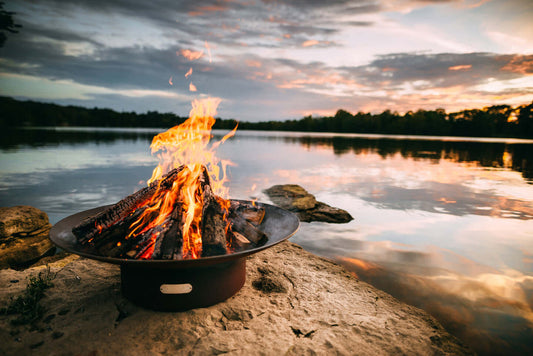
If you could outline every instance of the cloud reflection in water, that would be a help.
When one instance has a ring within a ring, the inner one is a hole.
[[[379,142],[341,149],[332,139],[319,139],[316,147],[310,139],[299,142],[312,151],[334,151],[332,162],[316,164],[305,169],[281,170],[274,172],[288,182],[296,182],[303,185],[321,201],[346,209],[355,217],[355,221],[342,226],[317,223],[305,224],[292,240],[309,250],[331,258],[344,265],[362,279],[408,303],[423,308],[439,319],[446,328],[483,354],[531,354],[533,350],[533,189],[529,175],[527,158],[520,158],[520,165],[511,163],[513,147],[481,146],[465,153],[453,145],[448,149],[434,149],[417,142],[417,149],[410,150],[387,143],[383,148]],[[519,148],[530,153],[531,148]]]

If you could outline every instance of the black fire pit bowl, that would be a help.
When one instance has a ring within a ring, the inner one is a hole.
[[[65,218],[54,225],[50,232],[50,238],[55,245],[69,252],[89,258],[120,265],[121,271],[121,287],[123,296],[136,304],[150,309],[164,311],[180,311],[209,306],[227,299],[239,291],[244,284],[246,276],[246,256],[263,250],[287,239],[295,233],[299,226],[299,220],[295,214],[275,206],[262,203],[255,203],[265,209],[265,216],[259,227],[268,237],[268,241],[261,246],[225,255],[205,257],[197,259],[183,260],[141,260],[114,258],[99,255],[93,248],[79,244],[71,229],[87,217],[97,214],[109,206],[104,206],[84,211]]]

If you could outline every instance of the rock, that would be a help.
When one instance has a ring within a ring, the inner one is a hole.
[[[280,207],[296,213],[301,221],[307,222],[318,221],[333,223],[345,223],[354,219],[347,211],[338,208],[332,207],[322,202],[318,202],[314,196],[306,191],[303,187],[293,184],[288,184],[284,185],[275,185],[263,191],[268,195],[272,202]]]
[[[14,327],[9,323],[14,316],[0,315],[0,355],[18,355],[31,354],[31,348],[38,344],[38,353],[45,355],[106,355],[110,354],[139,355],[165,354],[178,355],[197,355],[227,353],[232,355],[373,354],[457,355],[470,354],[469,350],[444,330],[437,321],[421,310],[402,303],[385,293],[359,280],[340,266],[306,252],[300,247],[289,242],[284,242],[248,258],[246,284],[236,295],[225,301],[209,307],[176,313],[156,312],[138,307],[123,298],[120,293],[120,270],[118,266],[83,258],[70,258],[50,264],[51,271],[57,274],[41,303],[46,308],[45,315],[56,315],[45,324],[42,319],[33,327]],[[24,291],[27,278],[42,271],[42,266],[19,271],[9,269],[0,271],[0,307]]]
[[[47,214],[36,208],[28,206],[17,206],[15,207],[0,207],[0,269],[12,267],[13,268],[26,266],[42,257],[55,251],[55,247],[49,239],[49,232],[51,228]]]

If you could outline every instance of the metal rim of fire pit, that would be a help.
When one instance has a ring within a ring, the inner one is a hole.
[[[119,264],[121,269],[121,288],[123,296],[138,305],[151,309],[162,311],[181,311],[201,307],[206,307],[225,300],[237,293],[243,287],[246,277],[246,261],[245,257],[273,246],[291,237],[297,230],[299,226],[299,220],[295,214],[278,207],[262,203],[255,203],[265,209],[265,216],[258,228],[268,236],[268,240],[264,245],[229,254],[184,260],[142,260],[115,258],[98,255],[94,249],[79,244],[71,230],[85,218],[94,215],[108,207],[104,206],[84,211],[65,218],[53,226],[50,232],[50,239],[59,247],[69,252],[93,259],[114,264]]]
[[[295,234],[299,227],[299,219],[295,214],[279,207],[264,203],[256,202],[257,205],[265,208],[265,216],[258,228],[268,236],[268,240],[264,245],[229,254],[205,257],[195,259],[173,260],[143,260],[120,258],[116,258],[99,255],[93,248],[82,245],[78,243],[77,239],[72,232],[72,228],[86,218],[96,214],[110,206],[103,206],[91,209],[74,214],[63,219],[54,225],[50,232],[50,238],[53,243],[64,250],[84,257],[114,264],[125,265],[151,266],[161,268],[169,268],[174,269],[206,266],[239,259],[258,252],[275,245],[289,238]],[[250,201],[234,200],[238,201],[251,203]]]

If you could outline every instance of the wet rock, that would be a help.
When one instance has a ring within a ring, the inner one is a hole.
[[[10,316],[0,313],[0,355],[27,355],[34,346],[41,355],[197,355],[227,353],[234,355],[307,355],[352,354],[375,355],[461,355],[470,353],[457,339],[447,333],[437,321],[421,310],[402,303],[385,293],[359,280],[337,264],[316,256],[289,242],[284,242],[251,256],[247,260],[247,277],[244,287],[234,296],[213,306],[182,312],[156,312],[138,307],[123,298],[120,293],[120,270],[119,266],[82,258],[59,261],[50,264],[51,271],[56,274],[53,287],[46,291],[46,296],[41,300],[49,315],[57,315],[47,325],[53,329],[40,333],[10,325]],[[45,268],[41,266],[19,271],[8,269],[0,270],[0,307],[25,290],[26,283],[9,283],[10,279],[24,281]],[[284,293],[266,292],[253,288],[254,280],[270,279],[285,289]],[[117,317],[121,312],[128,315],[117,323]],[[72,283],[75,276],[81,276],[80,282]],[[10,332],[15,329],[19,332],[14,336]]]
[[[284,185],[276,185],[269,188],[264,191],[269,197],[273,203],[283,208],[296,213],[301,221],[307,222],[318,221],[333,223],[345,223],[354,219],[346,210],[338,208],[332,207],[322,202],[318,202],[314,196],[306,191],[303,187],[293,184],[286,184]]]
[[[16,206],[14,207],[0,207],[0,269],[5,268],[18,268],[26,266],[38,260],[40,257],[48,255],[55,251],[55,247],[49,239],[49,232],[51,228],[47,214],[36,208],[28,206]]]

